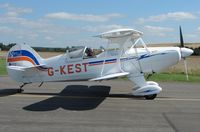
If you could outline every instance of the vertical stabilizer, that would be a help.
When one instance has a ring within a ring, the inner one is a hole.
[[[36,51],[29,46],[25,44],[17,44],[11,48],[8,53],[7,58],[7,66],[14,66],[27,67],[31,67],[39,65],[42,65],[43,63],[42,59]]]
[[[41,69],[41,65],[44,65],[44,61],[39,55],[36,51],[29,46],[25,44],[17,44],[11,48],[8,53],[7,58],[7,71],[9,76],[14,80],[18,82],[29,83],[38,81],[39,82],[41,80],[39,72],[37,69]]]

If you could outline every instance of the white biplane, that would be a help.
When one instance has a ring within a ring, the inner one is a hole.
[[[73,51],[68,51],[64,54],[49,58],[45,59],[41,57],[29,46],[25,44],[17,44],[10,49],[8,53],[7,60],[7,70],[10,77],[16,81],[22,83],[20,87],[19,92],[23,91],[22,87],[27,84],[32,83],[39,83],[43,84],[43,82],[66,81],[78,81],[82,80],[93,81],[98,81],[121,77],[125,76],[134,83],[132,94],[136,96],[142,96],[148,99],[154,99],[157,95],[162,89],[157,82],[150,81],[146,81],[144,75],[145,74],[149,74],[157,72],[176,64],[182,59],[191,55],[193,52],[192,50],[184,47],[182,36],[181,29],[180,27],[181,47],[147,47],[143,41],[141,37],[143,33],[139,31],[132,29],[119,29],[106,32],[96,36],[97,37],[108,40],[108,47],[114,44],[119,46],[114,50],[103,50],[99,55],[94,55],[90,49],[86,47]]]

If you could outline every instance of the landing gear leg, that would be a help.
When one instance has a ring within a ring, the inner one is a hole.
[[[156,73],[157,72],[152,71],[152,74],[148,74],[147,78],[145,79],[149,79],[152,75]]]
[[[21,89],[27,84],[29,83],[23,83],[18,90],[18,93],[21,93],[25,90]]]
[[[43,84],[43,82],[41,82],[41,84],[37,87],[41,87]]]
[[[146,100],[152,100],[156,98],[157,96],[157,94],[151,94],[153,95],[148,95],[144,96]]]

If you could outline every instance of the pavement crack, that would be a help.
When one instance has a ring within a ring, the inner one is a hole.
[[[168,117],[166,113],[162,113],[162,114],[164,118],[175,132],[179,132],[175,125],[174,124]]]

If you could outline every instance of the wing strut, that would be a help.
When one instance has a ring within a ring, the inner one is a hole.
[[[143,72],[141,64],[139,57],[139,56],[136,45],[141,44],[148,53],[151,54],[151,53],[147,47],[145,43],[142,39],[141,37],[136,40],[132,39],[131,42],[134,44],[130,47],[133,48],[135,51],[136,55],[138,59],[137,59],[140,70],[140,73],[144,73]],[[140,42],[140,43],[139,44],[139,42]]]
[[[108,49],[110,45],[114,43],[117,44],[118,44],[119,48],[119,52],[117,56],[117,63],[119,71],[119,73],[124,73],[124,72],[121,67],[121,62],[120,60],[124,52],[124,46],[126,42],[126,41],[131,39],[131,36],[121,36],[123,37],[111,38],[107,38],[108,40],[107,48],[105,48]],[[106,49],[105,53],[105,56],[102,68],[101,75],[102,76],[104,76],[105,62],[105,61],[107,57],[107,52],[108,52]]]
[[[123,75],[127,75],[127,73],[122,69],[121,60],[121,59],[125,54],[126,42],[128,41],[135,40],[140,41],[136,39],[140,38],[143,33],[139,31],[132,29],[116,29],[118,30],[114,30],[107,32],[103,33],[99,35],[95,36],[96,37],[107,39],[108,41],[107,50],[109,46],[109,45],[113,44],[117,44],[119,49],[119,51],[115,57],[117,57],[116,61],[117,61],[114,69],[116,70],[112,71],[107,70],[105,66],[106,62],[106,58],[108,58],[108,51],[106,50],[104,55],[104,59],[101,71],[101,73],[100,77],[96,79],[91,79],[94,80],[101,80],[103,78],[110,78],[110,76],[114,77]],[[142,40],[143,47],[144,46],[147,50],[146,46]]]

